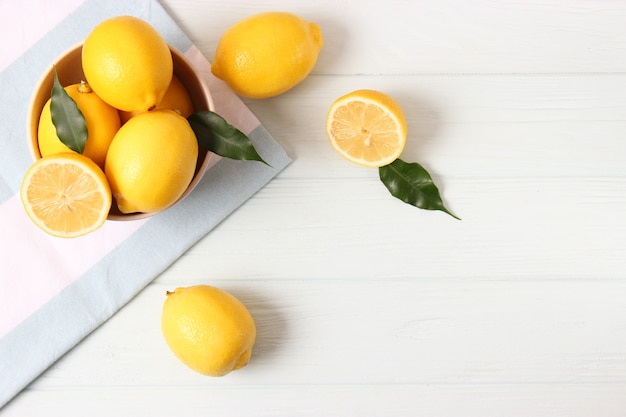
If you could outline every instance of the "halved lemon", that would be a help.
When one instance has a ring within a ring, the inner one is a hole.
[[[35,224],[50,235],[67,238],[81,236],[96,230],[104,224],[109,212],[112,200],[110,187],[102,170],[88,157],[75,153],[57,153],[39,159],[28,169],[21,184],[20,195],[25,211]]]
[[[404,114],[400,106],[393,98],[386,94],[375,90],[356,90],[337,99],[331,106],[327,117],[326,130],[331,144],[336,151],[347,159],[357,164],[368,167],[381,167],[389,164],[399,157],[405,147],[407,134],[407,126]]]

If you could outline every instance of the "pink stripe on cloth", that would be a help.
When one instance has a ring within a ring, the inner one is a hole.
[[[148,220],[127,221],[108,221],[98,230],[90,234],[79,238],[69,239],[56,238],[46,234],[34,225],[27,216],[22,205],[18,194],[0,205],[0,228],[2,235],[0,242],[0,272],[4,278],[0,282],[0,339],[26,318],[80,277],[144,224]]]
[[[13,38],[2,41],[2,54],[0,54],[0,72],[20,56],[31,46],[46,35],[49,31],[82,4],[85,0],[57,0],[53,2],[36,2],[0,1],[0,26],[3,34],[11,34]]]

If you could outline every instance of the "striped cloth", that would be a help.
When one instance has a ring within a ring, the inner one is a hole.
[[[50,365],[111,316],[209,231],[266,184],[292,161],[240,99],[219,80],[211,75],[209,63],[156,0],[125,1],[63,0],[52,2],[41,0],[24,2],[0,2],[0,31],[3,39],[0,56],[0,113],[2,117],[0,136],[2,147],[0,154],[0,356],[0,408]],[[26,112],[33,89],[43,73],[64,51],[83,40],[94,26],[104,19],[118,15],[134,15],[151,23],[170,44],[182,51],[202,75],[212,94],[217,112],[249,136],[259,153],[272,167],[261,163],[217,158],[194,191],[177,205],[149,219],[126,222],[108,221],[97,231],[81,238],[61,239],[48,236],[33,225],[24,212],[19,197],[21,179],[32,162],[27,146]]]

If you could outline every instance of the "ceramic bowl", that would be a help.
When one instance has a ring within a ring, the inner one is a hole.
[[[34,160],[40,159],[41,155],[38,147],[37,134],[39,117],[44,106],[50,97],[54,78],[53,66],[56,67],[57,74],[61,85],[66,86],[84,81],[85,77],[82,70],[82,43],[71,48],[57,59],[43,75],[34,89],[30,103],[27,118],[28,146]],[[214,110],[214,105],[210,92],[198,73],[184,55],[174,47],[170,46],[173,60],[173,71],[183,84],[190,96],[195,110]],[[190,193],[200,181],[208,166],[212,154],[200,146],[196,168],[193,179],[184,193],[175,204]],[[109,220],[133,220],[150,217],[157,212],[124,214],[119,211],[114,201],[108,217]]]

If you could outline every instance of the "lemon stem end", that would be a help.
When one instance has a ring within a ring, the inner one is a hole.
[[[93,91],[89,84],[85,81],[81,81],[80,85],[78,87],[78,92],[83,93],[90,93]]]

